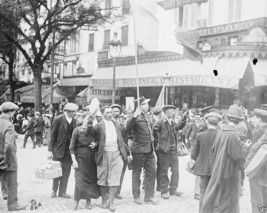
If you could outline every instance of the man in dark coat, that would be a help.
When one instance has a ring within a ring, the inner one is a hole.
[[[25,210],[27,206],[23,206],[18,204],[17,189],[18,185],[17,180],[17,173],[18,167],[17,158],[16,151],[17,153],[16,138],[16,133],[13,125],[11,121],[15,113],[18,108],[18,106],[11,102],[4,102],[2,105],[2,114],[0,117],[0,127],[1,125],[0,132],[0,172],[3,176],[3,178],[7,180],[7,202],[8,210],[11,211]]]
[[[43,138],[44,126],[44,121],[40,113],[41,112],[35,112],[34,129],[35,136],[36,140],[36,144],[38,145],[39,148],[43,143],[43,140],[42,136]]]
[[[236,105],[231,105],[229,108],[227,116],[226,115],[227,122],[217,134],[214,143],[214,159],[213,168],[210,180],[208,185],[206,191],[201,210],[200,213],[212,213],[216,212],[233,213],[239,213],[239,206],[240,186],[241,176],[240,169],[245,159],[243,155],[242,147],[240,141],[239,133],[237,130],[237,125],[243,118],[242,108]]]
[[[96,142],[98,145],[98,151],[96,157],[97,170],[98,184],[100,188],[102,199],[102,205],[103,209],[108,207],[110,211],[115,211],[114,203],[113,203],[117,190],[117,189],[120,184],[120,180],[123,167],[123,161],[125,161],[127,156],[121,132],[121,129],[118,123],[112,119],[112,109],[108,106],[106,106],[101,109],[104,119],[93,127],[95,134]],[[107,206],[107,197],[109,202]]]
[[[71,103],[67,103],[64,108],[64,113],[55,118],[52,125],[51,132],[51,137],[50,142],[48,145],[48,149],[49,153],[48,157],[56,161],[60,161],[62,166],[62,177],[60,177],[53,179],[53,185],[51,197],[55,199],[58,189],[59,189],[58,197],[70,198],[70,196],[66,193],[68,181],[70,173],[72,162],[71,156],[69,151],[69,147],[72,134],[73,131],[76,126],[76,120],[74,119],[74,115],[78,108],[76,104]]]
[[[177,153],[177,145],[176,132],[181,129],[185,126],[187,116],[184,116],[181,121],[177,124],[173,122],[175,106],[171,105],[167,105],[162,108],[165,114],[165,116],[155,123],[153,127],[158,133],[158,141],[156,149],[158,151],[159,171],[161,195],[162,199],[169,199],[169,194],[172,195],[180,196],[183,194],[177,191],[179,178],[178,158]],[[169,168],[171,168],[172,175],[171,176],[171,181],[169,181],[168,174]]]
[[[144,199],[145,203],[150,204],[157,204],[153,199],[154,195],[155,181],[156,167],[155,163],[154,146],[153,144],[154,140],[152,127],[151,122],[147,113],[149,109],[148,103],[151,99],[146,99],[142,97],[134,102],[139,102],[139,106],[134,113],[127,122],[126,127],[126,132],[133,132],[133,140],[131,150],[133,158],[132,184],[132,191],[135,203],[142,204],[140,197],[140,176],[143,166],[145,170],[145,195]]]

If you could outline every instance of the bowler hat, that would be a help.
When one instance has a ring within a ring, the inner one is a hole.
[[[5,102],[0,106],[2,106],[2,110],[3,112],[8,111],[18,110],[19,108],[17,105],[11,102]]]
[[[233,105],[231,105],[228,110],[228,112],[226,116],[234,118],[241,120],[243,120],[244,119],[243,114],[242,108],[235,104]]]
[[[76,104],[72,103],[67,103],[64,108],[65,111],[77,111],[78,110],[78,106]]]
[[[253,110],[256,116],[262,118],[267,118],[267,111],[265,110],[256,108],[256,109]]]
[[[138,99],[134,100],[134,102],[138,103],[139,101],[140,105],[148,103],[150,100],[151,99],[147,99],[143,96],[142,96]]]
[[[114,108],[120,108],[118,109],[122,110],[122,107],[118,104],[113,104],[109,107]]]
[[[162,110],[165,112],[170,109],[175,109],[177,108],[173,105],[167,105],[165,106],[164,107],[163,105]]]

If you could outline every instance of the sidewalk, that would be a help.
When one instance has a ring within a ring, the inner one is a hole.
[[[17,142],[18,152],[17,151],[19,165],[18,176],[18,197],[20,203],[27,205],[27,210],[22,212],[30,212],[35,211],[30,209],[31,206],[30,201],[34,199],[35,200],[42,205],[36,211],[41,212],[73,212],[74,204],[73,196],[74,192],[74,171],[72,169],[68,185],[67,193],[71,195],[71,199],[57,198],[50,198],[52,184],[52,180],[42,180],[35,178],[34,171],[38,164],[47,160],[47,146],[34,149],[32,149],[32,143],[29,138],[26,149],[22,149],[22,143],[23,135],[20,135]],[[193,193],[195,177],[192,174],[188,173],[185,169],[188,157],[181,157],[179,160],[180,167],[179,168],[180,173],[179,190],[184,193],[182,197],[172,197],[168,200],[161,199],[159,192],[155,192],[155,198],[158,202],[158,205],[138,205],[134,203],[131,191],[131,172],[127,169],[125,176],[121,194],[123,198],[122,200],[115,200],[116,213],[151,213],[149,212],[157,213],[175,213],[179,212],[184,213],[198,213],[198,201],[194,199],[194,191]],[[246,177],[245,182],[245,187],[244,194],[240,199],[240,213],[252,213],[248,180]],[[90,212],[108,213],[110,211],[100,208],[101,198],[96,200],[92,200],[93,208]],[[6,203],[0,195],[0,212],[8,212],[7,209]],[[74,212],[88,212],[89,210],[85,209],[85,202],[83,199],[79,204],[79,209]],[[143,193],[140,197],[143,198]]]

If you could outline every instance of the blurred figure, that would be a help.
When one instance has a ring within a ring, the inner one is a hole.
[[[0,117],[0,127],[1,125],[0,132],[0,173],[2,173],[2,181],[4,177],[7,181],[7,201],[8,211],[14,211],[25,210],[27,206],[23,206],[18,204],[17,189],[18,185],[17,180],[17,173],[18,167],[17,158],[16,151],[17,153],[16,138],[16,133],[14,129],[14,125],[12,123],[12,119],[17,109],[18,111],[18,106],[11,102],[5,102],[1,105],[2,107],[2,114]]]
[[[71,154],[73,164],[72,164],[75,171],[75,186],[74,199],[76,202],[75,211],[78,207],[79,199],[86,199],[86,208],[92,210],[91,199],[97,199],[100,195],[100,190],[97,184],[97,168],[95,160],[95,155],[96,151],[95,148],[97,144],[94,142],[94,138],[92,122],[89,112],[83,112],[81,119],[83,120],[82,124],[74,129],[71,140],[69,149]]]
[[[78,109],[77,105],[73,103],[67,103],[64,107],[64,113],[55,118],[52,124],[51,133],[50,143],[48,145],[48,158],[53,158],[53,160],[61,162],[62,170],[62,177],[54,178],[53,183],[51,197],[54,198],[57,196],[57,192],[59,189],[58,195],[59,197],[68,198],[71,196],[66,193],[68,181],[70,173],[72,162],[71,156],[69,150],[70,142],[73,130],[76,126],[76,121],[74,118],[75,113]]]
[[[82,119],[83,112],[84,111],[80,110],[76,113],[75,117],[76,121],[76,126],[79,126],[83,124],[83,117]]]
[[[35,137],[34,128],[34,116],[35,115],[32,114],[28,115],[28,121],[29,119],[27,127],[25,129],[26,133],[25,131],[24,140],[23,147],[21,148],[26,148],[26,145],[29,137],[30,137],[33,143],[33,149],[37,148],[36,147]]]
[[[42,147],[41,146],[43,143],[43,138],[44,126],[44,122],[43,118],[40,113],[41,112],[35,112],[34,126],[34,130],[36,141],[36,145],[37,143],[38,147]]]
[[[51,133],[51,119],[52,115],[48,114],[44,114],[43,118],[44,116],[44,141],[43,145],[48,145],[50,141]]]

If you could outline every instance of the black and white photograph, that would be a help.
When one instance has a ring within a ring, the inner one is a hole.
[[[143,213],[267,213],[267,0],[0,0],[0,212],[42,212]]]

